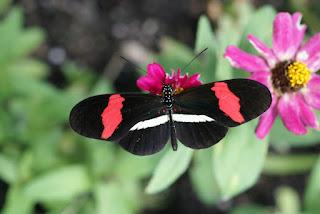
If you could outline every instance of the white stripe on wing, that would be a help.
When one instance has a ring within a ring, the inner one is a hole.
[[[164,115],[154,118],[138,122],[138,123],[133,126],[130,130],[131,131],[144,129],[158,126],[162,124],[164,124],[169,121],[169,116],[167,115]]]

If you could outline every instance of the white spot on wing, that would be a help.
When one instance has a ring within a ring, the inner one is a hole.
[[[209,122],[215,121],[215,120],[205,115],[199,115],[183,114],[173,114],[172,117],[173,121],[178,122],[190,122],[190,123]]]
[[[141,121],[134,125],[130,130],[131,131],[144,129],[158,126],[162,124],[164,124],[169,121],[168,115],[163,115],[161,116],[147,120]]]

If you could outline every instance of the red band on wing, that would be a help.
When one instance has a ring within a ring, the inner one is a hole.
[[[212,88],[210,89],[215,92],[215,95],[219,100],[218,104],[221,111],[222,111],[234,121],[240,123],[244,122],[245,120],[240,112],[241,107],[239,102],[240,100],[238,97],[229,90],[227,83],[223,82],[216,82]]]
[[[121,110],[123,106],[122,102],[126,100],[118,94],[114,94],[109,97],[109,101],[107,107],[106,107],[101,115],[102,119],[102,123],[104,127],[104,129],[101,136],[102,139],[106,139],[110,137],[121,122],[122,121],[122,117]]]

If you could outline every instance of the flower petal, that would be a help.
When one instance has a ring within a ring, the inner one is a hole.
[[[164,70],[160,64],[154,62],[154,63],[148,65],[147,68],[148,75],[154,77],[159,81],[163,81],[163,83],[166,75]]]
[[[264,59],[258,56],[249,54],[244,52],[238,48],[232,45],[227,47],[226,51],[223,56],[228,59],[231,65],[237,68],[239,68],[247,71],[252,73],[258,71],[266,71],[270,70]]]
[[[158,80],[153,77],[149,76],[143,76],[137,80],[137,83],[138,87],[142,89],[147,91],[152,94],[161,94],[163,85],[162,84],[162,83],[158,81]]]
[[[305,102],[302,94],[301,93],[297,93],[296,96],[294,96],[295,101],[299,110],[299,117],[302,123],[306,126],[313,127],[311,128],[318,129],[319,125],[317,119],[317,118],[309,105]]]
[[[319,109],[320,111],[320,75],[314,74],[312,74],[311,77],[310,81],[307,84],[303,91],[304,98],[307,103],[314,108]]]
[[[277,104],[277,100],[276,96],[273,95],[272,97],[272,101],[271,105],[267,111],[260,117],[258,127],[257,125],[256,132],[255,130],[257,136],[259,139],[263,139],[269,132],[275,120],[278,113],[276,106]]]
[[[306,63],[308,68],[313,72],[316,72],[320,67],[320,33],[318,33],[308,40],[304,46],[299,50],[297,54],[296,59]]]
[[[275,67],[275,65],[277,61],[276,57],[274,56],[273,51],[260,40],[255,37],[251,34],[250,33],[247,37],[249,41],[253,46],[262,56],[268,63],[269,67],[271,68]]]
[[[202,85],[202,82],[199,80],[200,74],[195,74],[191,76],[184,85],[183,87],[185,90],[196,86]]]
[[[301,43],[297,42],[300,40],[301,35],[297,36],[294,35],[295,33],[303,31],[304,28],[299,25],[298,20],[298,18],[297,14],[293,20],[293,18],[289,13],[283,12],[278,14],[274,21],[273,35],[272,42],[273,50],[279,61],[283,61],[287,60],[292,59]],[[293,23],[294,20],[297,23]]]
[[[187,73],[183,76],[181,76],[181,71],[179,67],[177,70],[177,77],[178,81],[176,86],[179,87],[185,88],[184,87],[184,86],[188,80],[188,73]]]
[[[305,30],[306,32],[307,26],[304,24],[299,23],[301,22],[302,14],[298,12],[297,12],[292,15],[293,33],[294,44],[296,44],[296,47],[299,48],[302,42],[305,35]]]
[[[167,72],[166,74],[164,83],[166,84],[175,85],[178,80],[177,81],[176,72],[172,69],[171,68],[172,74],[172,78]]]
[[[254,80],[263,84],[269,88],[270,91],[272,87],[272,85],[270,81],[269,81],[271,76],[271,72],[263,71],[259,71],[261,72],[256,72],[249,76],[248,79]]]
[[[293,133],[298,135],[301,134],[306,134],[307,130],[304,126],[299,117],[299,108],[297,108],[298,103],[295,102],[295,99],[291,99],[291,97],[287,94],[285,94],[279,99],[278,104],[278,111],[281,117],[286,128]]]

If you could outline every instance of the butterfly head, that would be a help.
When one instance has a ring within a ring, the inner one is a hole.
[[[165,97],[165,96],[169,96],[170,95],[171,96],[173,91],[173,87],[172,86],[168,84],[169,85],[164,85],[162,88],[162,94],[161,95]]]

